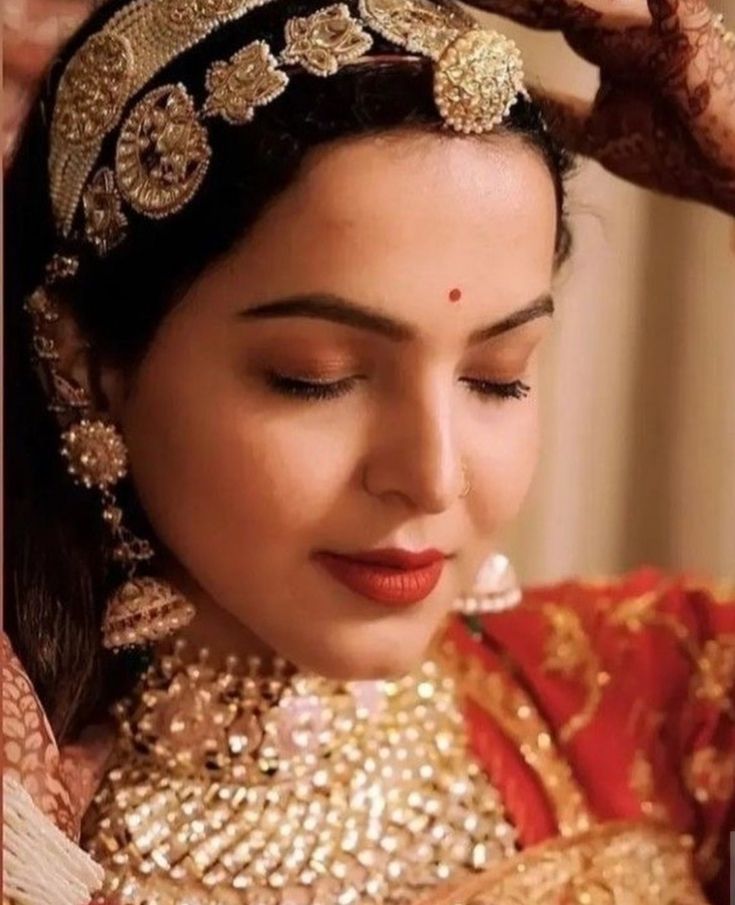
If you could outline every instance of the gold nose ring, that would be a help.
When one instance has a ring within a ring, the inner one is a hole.
[[[463,485],[459,497],[464,499],[469,493],[471,488],[471,484],[468,473],[468,470],[466,466],[463,461],[462,465],[461,470],[463,478]]]

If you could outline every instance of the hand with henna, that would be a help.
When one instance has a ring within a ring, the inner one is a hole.
[[[561,31],[573,50],[600,69],[600,85],[592,102],[528,86],[531,93],[543,106],[551,129],[570,150],[594,158],[614,174],[646,188],[708,204],[735,216],[735,36],[725,31],[721,21],[702,0],[470,0],[470,5],[505,16],[530,27]]]

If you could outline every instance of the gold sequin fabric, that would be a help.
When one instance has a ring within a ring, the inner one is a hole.
[[[205,651],[195,658],[180,648],[159,660],[147,673],[138,691],[118,707],[119,739],[115,759],[85,821],[84,845],[107,871],[107,891],[126,905],[287,905],[347,905],[367,902],[382,905],[416,902],[444,883],[464,880],[516,853],[515,832],[504,815],[499,795],[470,755],[453,679],[437,659],[427,659],[414,674],[395,680],[343,683],[279,669],[264,677],[255,663],[242,667],[232,658],[222,670],[209,663]]]
[[[431,905],[707,905],[707,900],[695,878],[692,863],[692,839],[654,823],[633,823],[618,821],[599,826],[573,839],[557,838],[532,847],[452,891],[433,900]]]

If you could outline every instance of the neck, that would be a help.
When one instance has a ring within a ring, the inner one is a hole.
[[[171,582],[194,606],[196,613],[191,622],[177,633],[176,637],[185,640],[193,649],[208,648],[213,661],[224,662],[227,656],[235,654],[243,663],[249,657],[258,657],[266,670],[278,655],[272,647],[264,642],[237,618],[217,604],[178,564],[168,561],[159,571],[162,577]],[[169,648],[168,642],[164,642],[162,648]]]

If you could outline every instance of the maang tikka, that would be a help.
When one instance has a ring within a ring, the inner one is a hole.
[[[76,483],[100,491],[103,518],[112,536],[112,558],[127,574],[126,580],[108,599],[102,629],[102,643],[105,648],[116,649],[149,643],[160,639],[184,626],[194,617],[194,607],[169,584],[156,578],[136,575],[139,563],[150,560],[155,554],[149,542],[138,537],[123,524],[123,513],[113,489],[128,472],[128,453],[123,437],[114,425],[92,416],[92,403],[85,389],[63,375],[59,369],[60,358],[54,336],[54,325],[59,321],[59,312],[46,288],[39,288],[26,300],[25,307],[33,322],[33,350],[40,377],[49,401],[49,410],[66,426],[61,435],[61,454],[66,461],[68,471]],[[74,258],[55,256],[47,269],[46,285],[52,286],[74,275],[77,266]]]

